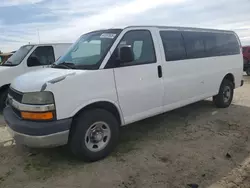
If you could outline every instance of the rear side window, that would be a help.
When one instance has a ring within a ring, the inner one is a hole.
[[[240,49],[239,44],[235,35],[230,33],[205,33],[201,34],[203,35],[206,53],[208,57],[215,56],[231,55],[238,54],[240,53]]]
[[[250,48],[248,48],[248,53],[250,53]]]
[[[201,58],[206,56],[205,53],[205,47],[202,35],[198,32],[183,32],[183,35],[185,43],[186,50],[187,54],[187,58],[189,59],[194,58]]]
[[[160,35],[162,40],[165,54],[165,57],[166,61],[173,61],[186,59],[186,52],[183,39],[181,32],[175,31],[160,31]]]
[[[239,46],[235,36],[233,34],[219,33],[220,34],[216,34],[216,43],[218,51],[218,55],[231,55],[239,53]]]
[[[244,46],[242,49],[243,53],[247,52],[246,51],[246,48]]]

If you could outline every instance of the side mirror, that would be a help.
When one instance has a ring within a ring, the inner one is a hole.
[[[27,66],[29,67],[36,66],[40,66],[41,64],[38,58],[32,56],[28,58],[27,61]]]
[[[118,56],[121,63],[128,63],[134,61],[134,54],[132,50],[131,46],[127,46],[129,45],[125,46],[121,46],[123,47],[119,48],[119,51]]]

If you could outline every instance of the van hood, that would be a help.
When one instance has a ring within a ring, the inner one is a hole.
[[[6,66],[0,66],[0,72],[4,71],[11,68],[12,67]]]
[[[76,74],[80,72],[79,70],[67,69],[66,69],[46,68],[35,71],[29,72],[20,76],[19,76],[11,83],[11,87],[18,91],[23,92],[35,92],[40,91],[45,89],[47,84],[53,84],[57,82],[59,82],[65,79],[69,76],[75,75]]]

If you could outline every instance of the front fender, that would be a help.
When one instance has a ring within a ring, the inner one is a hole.
[[[74,109],[70,115],[70,117],[74,117],[79,111],[88,106],[95,103],[100,102],[107,102],[113,104],[117,109],[119,113],[121,121],[121,123],[123,126],[125,122],[124,119],[122,111],[118,103],[118,102],[113,101],[106,99],[95,99],[91,100],[85,103],[81,104]]]

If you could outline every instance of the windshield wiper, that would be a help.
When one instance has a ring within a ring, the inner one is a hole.
[[[68,69],[68,68],[72,69],[76,69],[76,65],[74,63],[66,62],[62,62],[64,63],[56,64],[52,64],[52,66],[50,67],[55,68],[61,68]]]

